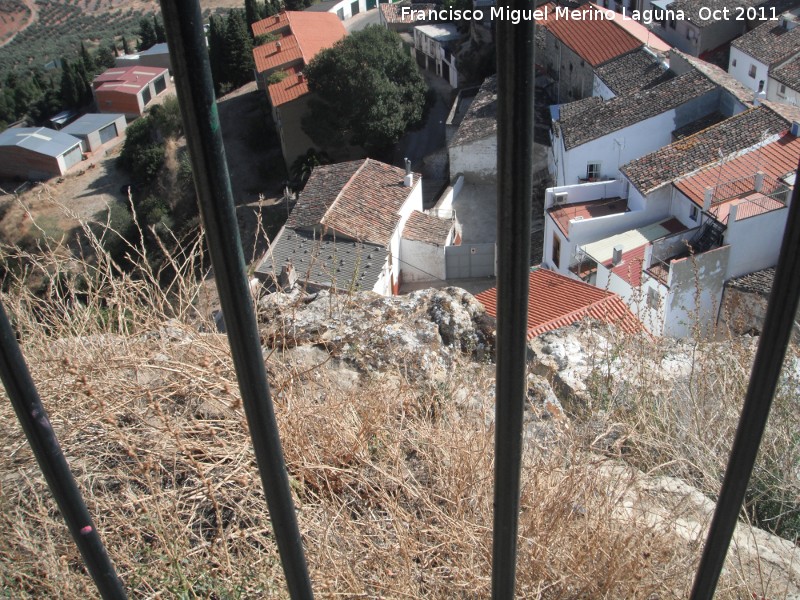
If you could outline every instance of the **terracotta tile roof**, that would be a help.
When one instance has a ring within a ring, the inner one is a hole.
[[[771,291],[774,279],[775,269],[776,268],[772,267],[731,279],[726,282],[726,286],[742,290],[748,292],[756,293],[761,295],[768,296]]]
[[[716,220],[724,223],[729,221],[731,207],[736,206],[735,221],[740,221],[745,219],[751,217],[782,209],[786,207],[784,203],[760,193],[754,191],[748,194],[722,202],[712,208],[710,212]]]
[[[627,201],[620,198],[607,198],[585,202],[571,203],[563,206],[555,207],[548,209],[548,213],[555,222],[563,234],[568,236],[569,225],[569,221],[576,218],[587,219],[614,214],[618,214],[627,212]]]
[[[412,241],[424,242],[440,246],[444,246],[454,226],[454,221],[442,219],[419,211],[413,211],[406,222],[403,229],[402,238]]]
[[[420,21],[415,17],[420,13],[416,11],[425,11],[434,10],[438,8],[437,4],[429,3],[413,3],[404,1],[391,4],[385,3],[381,3],[379,7],[387,23],[394,24],[405,24],[412,25]],[[402,7],[413,7],[413,13],[409,12],[403,17]],[[412,13],[414,16],[412,19]],[[427,22],[427,20],[422,21]]]
[[[306,77],[301,77],[302,69],[298,67],[291,67],[284,70],[288,74],[282,81],[268,86],[267,91],[272,106],[278,106],[293,101],[309,92],[308,83]]]
[[[381,245],[388,244],[400,219],[398,211],[414,189],[402,186],[406,170],[369,159],[322,166],[314,169],[307,183],[286,223],[286,228],[332,228],[341,234],[364,242]],[[414,174],[414,186],[420,185],[420,174]]]
[[[469,107],[458,129],[450,142],[449,146],[454,146],[495,135],[497,130],[497,83],[496,76],[491,76],[484,81]]]
[[[614,266],[609,263],[604,266],[610,268],[611,272],[618,276],[628,283],[631,287],[638,288],[641,284],[645,251],[648,245],[646,244],[622,253],[620,263]]]
[[[306,12],[287,11],[257,22],[251,26],[256,35],[270,34],[281,35],[280,39],[259,46],[253,49],[253,54],[257,73],[281,69],[288,72],[295,78],[270,85],[268,91],[273,106],[278,106],[296,99],[309,92],[307,82],[299,82],[295,76],[322,50],[332,46],[346,35],[346,30],[335,14],[324,12]]]
[[[415,174],[412,188],[404,187],[403,182],[406,170],[367,158],[359,169],[342,189],[336,200],[330,207],[320,222],[325,226],[330,227],[345,235],[367,242],[387,246],[400,220],[399,210],[415,187],[420,185],[420,175]]]
[[[130,67],[117,67],[111,68],[96,76],[92,83],[94,90],[113,90],[118,92],[135,94],[155,79],[163,74],[168,73],[167,68],[140,66],[134,66]]]
[[[599,9],[591,4],[587,4],[577,9],[583,14],[584,19],[562,18],[557,18],[554,4],[548,4],[541,7],[545,14],[545,18],[537,22],[570,48],[579,56],[594,67],[598,66],[616,57],[631,51],[641,46],[642,42],[611,20],[600,19],[596,20],[590,20],[595,14],[599,14]]]
[[[717,86],[695,71],[691,71],[645,90],[640,90],[623,96],[619,96],[603,103],[594,110],[584,111],[574,116],[560,120],[560,129],[564,139],[564,145],[568,150],[673,109],[713,91]]]
[[[326,212],[336,199],[341,191],[364,162],[360,160],[319,166],[314,168],[307,182],[286,222],[286,227],[293,228],[299,228],[314,227],[319,225]]]
[[[286,65],[299,62],[303,60],[303,55],[297,39],[294,35],[287,35],[278,40],[264,44],[253,49],[253,54],[257,72],[260,73]]]
[[[800,53],[800,26],[789,29],[779,26],[777,19],[763,23],[751,31],[734,40],[731,45],[762,63],[769,66],[773,66],[790,58]]]
[[[785,64],[773,70],[771,74],[771,77],[780,83],[793,90],[800,93],[800,56],[791,60]]]
[[[721,153],[725,157],[759,143],[765,132],[773,134],[785,131],[790,124],[763,106],[739,114],[711,127],[669,145],[659,150],[632,161],[622,167],[621,171],[642,194],[646,194],[700,168],[718,161]]]
[[[615,58],[596,68],[595,73],[608,87],[615,95],[619,96],[633,91],[650,88],[676,75],[662,66],[659,60],[641,48],[635,51]]]
[[[749,106],[753,98],[753,92],[734,77],[721,68],[700,58],[689,55],[676,49],[671,49],[670,56],[680,57],[714,84],[718,85],[731,94],[742,103]]]
[[[655,34],[651,29],[628,16],[623,16],[620,12],[612,11],[614,22],[636,38],[645,45],[659,53],[665,53],[669,51],[671,46]],[[596,1],[594,6],[599,6]]]
[[[731,181],[745,179],[755,175],[759,170],[775,181],[796,170],[800,161],[800,138],[786,134],[778,140],[725,162],[705,169],[675,182],[675,187],[699,206],[703,205],[705,190]],[[752,191],[751,182],[747,181],[745,192]]]
[[[615,294],[540,267],[529,274],[529,291],[527,329],[527,339],[531,339],[546,332],[570,325],[587,318],[591,318],[620,327],[624,331],[631,333],[641,331],[641,325],[620,297]],[[488,314],[497,318],[497,289],[493,288],[476,295],[476,299],[484,305]]]

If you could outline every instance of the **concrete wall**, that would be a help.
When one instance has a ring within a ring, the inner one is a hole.
[[[0,147],[0,177],[6,177],[16,179],[44,180],[64,174],[65,169],[64,161],[57,158],[41,154],[15,146]]]
[[[452,186],[448,186],[438,200],[433,208],[436,211],[444,212],[452,210],[454,200],[458,195],[463,187],[464,183],[464,175],[458,175],[455,180]]]
[[[480,183],[495,181],[497,173],[497,138],[496,134],[488,137],[463,144],[452,146],[448,149],[451,181],[462,174],[467,181]]]
[[[292,163],[301,155],[305,155],[309,148],[319,149],[318,145],[314,143],[302,129],[301,121],[307,110],[309,94],[295,100],[273,108],[273,118],[280,138],[282,151],[287,169],[291,168]]]
[[[549,30],[545,29],[545,52],[543,56],[537,55],[537,61],[545,67],[557,82],[557,96],[556,103],[563,103],[591,96],[593,92],[595,77],[593,68],[567,46],[558,40]]]
[[[691,228],[699,226],[701,222],[701,214],[702,209],[698,206],[696,212],[695,219],[692,219],[692,209],[697,206],[696,204],[673,186],[665,186],[667,192],[671,192],[671,213],[684,225]]]
[[[788,213],[788,208],[782,209],[736,221],[729,219],[728,226],[724,236],[724,242],[731,247],[728,271],[725,278],[727,279],[736,277],[776,265]]]
[[[600,97],[604,100],[608,100],[616,96],[609,87],[595,74],[593,83],[592,96]]]
[[[102,144],[100,137],[100,130],[93,131],[85,139],[85,151],[95,152]],[[114,121],[117,132],[117,137],[123,136],[126,129],[127,124],[124,114]]]
[[[767,85],[767,99],[773,101],[789,104],[795,106],[800,106],[800,90],[795,90],[788,86],[785,86],[785,90],[781,95],[780,90],[781,83],[769,77]]]
[[[583,184],[554,187],[548,188],[545,193],[544,208],[546,210],[554,205],[556,194],[567,193],[568,197],[566,204],[585,202],[607,198],[619,197],[624,198],[627,196],[628,188],[627,182],[620,179],[600,182],[592,182]]]
[[[680,338],[694,334],[697,329],[703,335],[710,333],[716,322],[722,296],[730,254],[730,246],[724,246],[701,254],[671,262],[669,286],[664,325],[664,335]]]
[[[400,247],[402,259],[402,263],[400,267],[403,282],[425,282],[429,281],[446,280],[445,247],[418,241],[402,239]]]
[[[366,12],[366,0],[339,0],[341,1],[323,2],[324,5],[329,5],[326,11],[335,14],[342,20],[346,20],[350,18],[355,14],[353,10],[353,4],[356,3],[358,13]]]
[[[768,77],[768,66],[758,61],[749,55],[734,47],[731,46],[728,69],[728,73],[737,79],[741,83],[755,92],[758,91],[759,82],[764,82],[765,88]],[[751,66],[756,66],[756,72],[754,77],[750,77],[749,73]]]

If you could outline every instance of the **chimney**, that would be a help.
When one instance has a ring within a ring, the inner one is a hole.
[[[792,136],[796,137],[800,136],[800,121],[795,121],[791,123],[790,133]]]
[[[413,174],[411,170],[411,162],[408,158],[404,158],[405,164],[406,173],[403,182],[404,187],[413,187]]]
[[[280,52],[281,50],[281,42],[279,41],[277,42],[276,43],[276,52]]]
[[[765,174],[760,171],[756,173],[754,180],[754,190],[757,192],[761,192],[763,186],[764,178]]]
[[[281,15],[277,14],[275,16],[274,22],[277,23],[280,21],[280,16]]]
[[[762,101],[767,99],[767,95],[763,88],[764,86],[760,83],[759,87],[759,91],[755,95],[753,101],[753,105],[756,107],[760,106]]]
[[[706,189],[704,194],[703,211],[706,212],[710,211],[712,201],[714,194],[714,188],[710,187]]]
[[[616,266],[620,264],[622,260],[623,247],[622,245],[614,246],[612,253],[612,266]]]
[[[304,74],[303,72],[299,72],[297,75],[297,79],[298,83],[302,83],[305,81]]]

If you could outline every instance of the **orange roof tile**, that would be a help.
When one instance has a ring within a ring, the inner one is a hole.
[[[303,59],[306,63],[310,62],[316,54],[322,50],[331,46],[346,35],[346,31],[340,20],[335,14],[324,12],[308,12],[286,11],[253,24],[252,29],[256,35],[279,33],[286,37],[291,36],[295,38]],[[271,41],[267,46],[276,43]]]
[[[800,138],[785,134],[780,139],[728,161],[705,169],[675,182],[675,187],[699,206],[703,206],[705,190],[719,185],[753,176],[760,170],[773,179],[779,179],[797,168],[800,161]],[[746,189],[742,188],[741,193],[752,191],[752,186],[747,182]]]
[[[94,78],[92,84],[94,89],[112,90],[122,93],[136,94],[152,81],[163,74],[168,72],[167,68],[140,66],[134,66],[130,67],[116,67],[108,69]]]
[[[288,66],[292,64],[303,60],[303,56],[298,41],[294,35],[288,35],[278,40],[257,47],[253,49],[253,54],[257,72],[260,73],[286,65]]]
[[[580,12],[584,18],[580,19],[557,17],[555,5],[551,3],[541,7],[546,17],[536,22],[544,27],[582,58],[595,67],[644,45],[639,40],[617,24],[614,20],[607,20],[597,16],[602,14],[596,6],[587,4],[575,10]]]
[[[546,332],[570,325],[586,318],[592,318],[621,327],[626,332],[633,333],[641,330],[641,326],[622,299],[615,294],[540,267],[529,274],[529,289],[527,331],[527,340]],[[481,293],[476,296],[490,315],[497,317],[497,288],[492,288]]]
[[[286,78],[277,83],[269,85],[267,90],[270,100],[272,106],[279,106],[297,99],[309,92],[307,79],[299,77],[303,70],[299,68],[292,67],[285,70],[287,74]]]

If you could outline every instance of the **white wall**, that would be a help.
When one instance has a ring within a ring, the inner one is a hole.
[[[495,181],[497,172],[497,138],[496,134],[482,139],[459,145],[449,147],[450,175],[452,181],[458,175],[464,175],[465,180],[479,182]]]
[[[604,100],[608,100],[616,96],[607,85],[595,74],[593,84],[592,92],[592,96],[600,97]]]
[[[736,221],[729,219],[728,226],[724,236],[724,242],[731,247],[729,263],[726,280],[776,265],[788,213],[788,208],[782,209]]]
[[[341,0],[337,2],[331,2],[327,12],[335,14],[341,19],[344,20],[351,18],[353,16],[352,5],[353,0]],[[366,12],[366,0],[358,0],[359,12]]]
[[[758,61],[751,56],[732,46],[730,50],[728,73],[754,92],[758,91],[759,81],[763,81],[766,88],[768,77],[768,66]],[[751,65],[756,65],[756,71],[755,77],[750,77],[749,72]]]
[[[617,179],[607,181],[555,187],[548,188],[545,193],[544,208],[545,210],[552,207],[554,203],[556,194],[566,192],[568,195],[567,205],[575,203],[616,197],[625,198],[627,195],[627,181]]]
[[[444,212],[452,210],[453,202],[460,192],[464,184],[464,179],[463,175],[459,175],[456,179],[452,186],[448,186],[438,200],[433,209],[435,211],[439,211]]]
[[[702,217],[702,211],[701,207],[697,207],[697,212],[695,221],[691,218],[692,212],[692,208],[697,206],[696,204],[673,186],[665,186],[665,191],[670,192],[672,196],[671,203],[672,207],[671,212],[684,226],[691,228],[696,227],[700,225]]]
[[[777,81],[775,79],[769,78],[767,84],[767,100],[779,102],[796,106],[800,106],[800,91],[792,89],[788,86],[785,87],[785,91],[783,95],[778,94],[781,84]]]
[[[402,262],[400,267],[403,283],[411,282],[442,281],[446,280],[445,247],[414,240],[402,239],[400,247],[402,255]]]
[[[702,335],[710,332],[716,322],[729,264],[730,246],[724,246],[704,253],[671,262],[669,285],[669,292],[666,309],[664,328],[664,335],[680,338],[692,335],[697,328]]]

